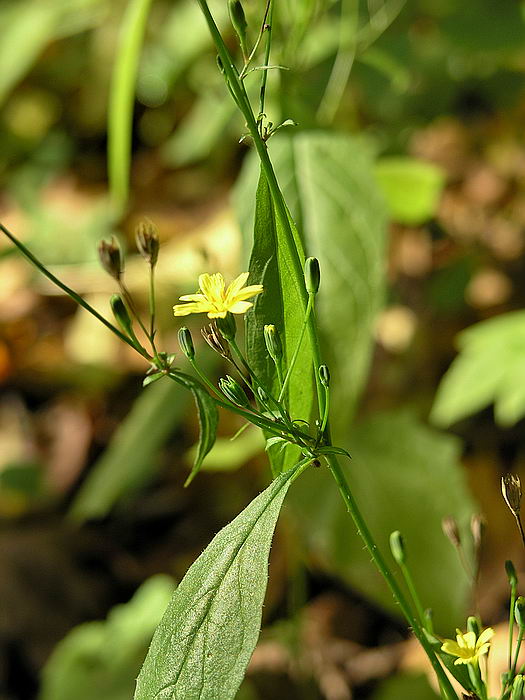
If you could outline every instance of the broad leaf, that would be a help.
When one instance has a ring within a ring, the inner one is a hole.
[[[333,375],[332,390],[336,433],[346,429],[367,376],[371,353],[373,324],[383,301],[386,230],[386,210],[373,175],[373,160],[370,148],[360,139],[346,135],[321,132],[304,132],[297,134],[280,134],[269,141],[270,153],[288,204],[304,240],[307,254],[318,257],[321,264],[321,285],[318,301],[318,319],[325,342],[323,353]],[[252,230],[254,213],[250,203],[256,186],[257,168],[254,158],[248,158],[236,190],[236,204],[247,250],[252,244],[246,233]]]
[[[505,314],[475,325],[462,332],[458,337],[460,352],[441,381],[432,410],[431,419],[435,424],[446,427],[488,406],[495,402],[495,418],[499,424],[506,427],[512,425],[525,415],[525,312],[519,311]]]
[[[399,223],[410,225],[419,225],[433,217],[436,213],[441,195],[445,182],[444,172],[436,165],[409,157],[389,157],[380,159],[375,168],[375,173],[381,188],[385,196],[392,218]]]
[[[458,521],[468,560],[471,553],[469,523],[475,506],[469,493],[460,462],[460,443],[455,437],[429,429],[408,412],[396,412],[376,415],[352,429],[351,444],[352,460],[341,461],[356,499],[373,534],[385,555],[389,552],[388,536],[393,531],[399,529],[405,538],[408,562],[424,607],[433,608],[438,632],[449,634],[463,619],[470,589],[470,581],[462,568],[456,551],[442,533],[441,521],[444,516],[453,515]],[[374,569],[328,471],[323,469],[306,472],[293,491],[290,500],[316,564],[329,573],[336,574],[365,596],[399,615],[399,610],[383,580]]]
[[[141,486],[156,473],[158,466],[157,456],[160,449],[184,415],[189,397],[185,389],[170,381],[163,381],[146,389],[135,402],[129,414],[117,430],[108,448],[92,468],[81,488],[71,508],[71,516],[78,520],[105,517],[112,507],[123,497]]]
[[[275,525],[294,470],[290,470],[280,476],[228,525],[219,532],[203,553],[191,567],[177,589],[157,630],[137,682],[135,700],[229,700],[235,696],[258,638],[268,574],[268,558]]]
[[[89,622],[74,628],[55,648],[43,671],[40,700],[92,700],[99,698],[106,700],[128,700],[132,696],[135,679],[155,629],[172,595],[174,588],[173,582],[168,576],[158,575],[145,582],[127,604],[117,606],[111,610],[106,621]]]
[[[265,176],[261,173],[257,191],[253,245],[250,263],[250,283],[263,284],[264,292],[255,299],[253,308],[246,316],[246,340],[248,359],[264,385],[277,396],[279,392],[274,364],[265,347],[263,329],[265,324],[274,324],[281,336],[284,356],[284,369],[288,366],[297,345],[303,325],[303,298],[294,275],[291,252],[275,210]],[[296,364],[288,386],[287,395],[288,405],[292,419],[309,420],[314,397],[312,371],[313,363],[310,343],[307,333],[303,340]],[[270,458],[274,475],[292,465],[298,458],[298,449],[291,446],[280,452],[272,452]]]
[[[199,444],[193,467],[190,474],[186,480],[185,486],[189,485],[200,469],[204,459],[210,451],[215,443],[218,423],[218,411],[214,400],[200,382],[189,375],[178,371],[175,372],[176,380],[192,392],[198,412],[200,431],[199,440]]]

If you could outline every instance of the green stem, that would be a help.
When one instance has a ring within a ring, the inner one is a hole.
[[[154,345],[156,318],[156,307],[155,284],[154,273],[155,275],[155,266],[150,264],[149,289],[149,299],[150,321],[150,337],[153,347]]]
[[[259,114],[262,119],[265,109],[265,102],[268,73],[267,67],[269,66],[272,39],[273,19],[273,0],[269,0],[267,19],[268,28],[267,30],[267,40],[265,52],[264,62],[261,80],[260,93]]]
[[[418,621],[414,615],[398,583],[382,555],[359,509],[341,468],[335,455],[325,455],[328,462],[331,473],[337,484],[341,495],[353,520],[357,530],[365,545],[374,563],[385,580],[402,612],[428,657],[446,695],[447,700],[459,700],[453,688],[432,647]]]
[[[65,292],[69,296],[80,306],[86,310],[118,337],[133,348],[147,360],[152,360],[145,350],[140,350],[129,337],[122,332],[96,310],[82,297],[66,285],[58,278],[35,256],[30,252],[28,248],[15,237],[5,226],[0,223],[0,229],[11,241],[26,258],[46,277],[54,284]]]
[[[518,658],[520,649],[522,642],[525,629],[520,625],[519,629],[516,647],[514,654],[514,659],[512,664],[511,673],[511,681],[514,677]]]
[[[260,30],[255,44],[247,59],[239,76],[242,81],[247,74],[248,70],[247,70],[257,51],[264,34],[265,29],[267,22],[268,15],[270,8],[270,4],[273,0],[267,0],[266,8]]]
[[[400,568],[410,594],[410,596],[416,608],[422,627],[427,628],[427,622],[423,606],[422,605],[414,583],[413,578],[409,569],[405,563],[400,563]]]
[[[513,640],[514,618],[514,610],[515,606],[517,589],[517,586],[514,582],[511,586],[511,598],[510,602],[509,623],[509,650],[508,655],[509,671],[512,665],[512,656]]]

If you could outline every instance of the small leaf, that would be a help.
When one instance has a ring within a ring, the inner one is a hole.
[[[206,456],[210,451],[215,443],[218,423],[218,411],[214,400],[200,382],[187,374],[177,371],[172,376],[192,392],[198,412],[200,430],[199,441],[199,445],[193,468],[184,485],[188,486],[199,471]]]
[[[474,325],[461,333],[458,337],[459,353],[444,376],[439,387],[431,414],[431,420],[437,425],[446,427],[484,408],[494,401],[495,405],[495,418],[500,425],[507,427],[512,425],[525,415],[525,311],[507,313]]]
[[[283,438],[278,436],[274,436],[266,440],[266,444],[265,449],[266,451],[277,444],[280,444],[281,447],[283,447],[283,443],[285,444],[288,442]]]
[[[56,646],[43,671],[39,700],[92,700],[97,697],[107,700],[129,700],[133,692],[134,682],[155,629],[159,622],[173,593],[174,587],[173,581],[167,576],[159,575],[146,580],[128,603],[114,607],[104,621],[87,622],[76,627]]]
[[[275,525],[285,496],[296,470],[292,469],[282,474],[227,526],[221,530],[189,570],[177,589],[157,630],[137,682],[135,700],[231,700],[236,694],[259,635],[263,603],[268,577],[268,558]]]
[[[167,376],[162,372],[158,372],[153,374],[152,374],[145,377],[142,384],[143,387],[146,387],[162,378],[163,376]]]
[[[338,447],[334,446],[326,446],[317,448],[317,452],[321,454],[334,454],[344,456],[350,459],[352,458],[349,452],[343,448]]]
[[[375,170],[376,177],[389,206],[392,218],[399,223],[410,225],[420,225],[435,215],[439,201],[445,182],[444,172],[434,164],[407,157],[387,157],[378,161]]]

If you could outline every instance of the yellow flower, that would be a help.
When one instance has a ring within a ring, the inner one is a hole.
[[[492,628],[486,628],[476,640],[475,632],[471,631],[464,634],[458,629],[456,629],[457,635],[455,640],[445,639],[443,644],[441,650],[448,654],[459,657],[455,660],[454,664],[468,664],[477,665],[479,657],[487,653],[490,646],[490,640],[495,632]]]
[[[228,312],[241,315],[254,305],[246,300],[262,292],[262,285],[244,286],[250,273],[246,272],[240,275],[226,288],[224,279],[221,273],[199,275],[199,281],[200,293],[181,296],[179,301],[190,302],[174,306],[174,316],[183,316],[194,313],[207,313],[209,318],[224,318]]]

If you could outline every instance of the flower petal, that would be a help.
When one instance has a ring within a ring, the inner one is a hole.
[[[477,641],[476,646],[485,644],[486,643],[492,638],[494,634],[494,630],[490,627],[487,627],[481,634]]]
[[[181,301],[205,302],[207,302],[206,298],[203,294],[197,293],[196,294],[192,294],[184,295],[178,298]]]
[[[174,315],[177,316],[185,316],[194,313],[201,313],[209,311],[210,306],[209,304],[200,302],[191,302],[186,304],[176,305],[173,307]]]
[[[249,272],[244,272],[246,273],[241,273],[238,277],[231,282],[226,291],[226,299],[230,301],[234,301],[237,295],[244,286],[249,276]]]
[[[242,314],[249,310],[253,305],[251,302],[242,301],[238,301],[230,306],[228,310],[232,313],[237,314]]]
[[[209,301],[215,303],[223,301],[224,297],[225,282],[221,273],[215,273],[211,275],[204,273],[199,276],[199,286],[202,292]]]
[[[235,301],[239,301],[247,299],[252,297],[264,291],[262,285],[252,285],[242,289],[235,297]]]
[[[208,318],[212,319],[217,318],[225,318],[227,314],[227,310],[220,310],[212,309],[208,311]]]

